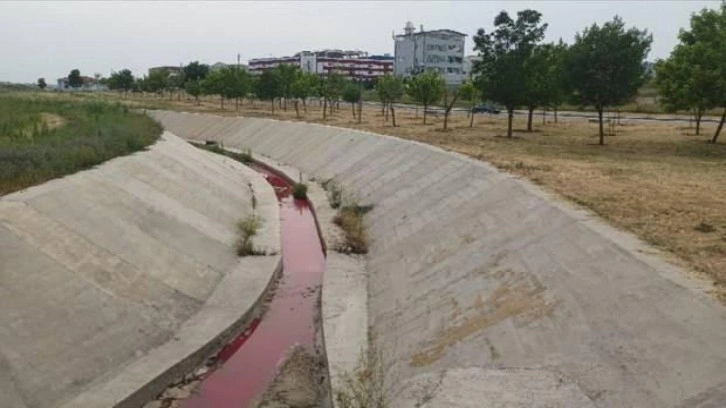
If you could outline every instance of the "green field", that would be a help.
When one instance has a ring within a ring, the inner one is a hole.
[[[120,104],[95,101],[75,101],[68,98],[56,97],[52,98],[33,93],[0,93],[0,195],[19,190],[61,176],[94,166],[114,157],[141,150],[155,141],[161,133],[161,126],[144,115],[133,113]]]

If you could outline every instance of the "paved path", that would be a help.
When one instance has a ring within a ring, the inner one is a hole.
[[[160,390],[180,372],[167,371],[182,364],[193,364],[207,355],[195,355],[200,348],[213,347],[219,334],[238,322],[266,288],[279,261],[279,255],[240,261],[235,252],[236,222],[251,212],[251,188],[255,189],[260,213],[270,220],[256,243],[279,253],[279,226],[276,199],[266,182],[251,170],[227,158],[202,151],[167,132],[150,150],[112,160],[94,168],[0,198],[0,408],[107,407],[123,401],[132,407]]]
[[[374,343],[383,353],[393,407],[412,407],[423,401],[454,401],[451,406],[546,406],[647,407],[726,406],[726,309],[704,294],[702,283],[688,280],[688,273],[660,260],[649,246],[592,218],[589,214],[550,197],[527,182],[502,173],[488,165],[426,145],[352,130],[300,123],[247,118],[222,118],[209,115],[157,112],[153,114],[171,131],[191,139],[224,141],[225,146],[252,149],[321,179],[335,177],[348,191],[355,192],[361,204],[375,204],[366,221],[373,240],[368,266],[368,318]],[[501,385],[496,393],[481,392],[492,381]]]

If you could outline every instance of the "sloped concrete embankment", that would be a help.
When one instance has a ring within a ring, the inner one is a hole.
[[[188,139],[222,141],[227,147],[248,148],[322,179],[334,177],[363,203],[375,205],[366,222],[373,239],[368,266],[368,316],[373,343],[383,354],[392,406],[530,406],[603,407],[638,406],[657,407],[718,406],[726,400],[726,310],[704,294],[702,284],[687,279],[687,273],[661,260],[647,245],[596,220],[587,213],[543,194],[539,189],[480,162],[421,144],[349,130],[308,124],[248,118],[222,118],[209,115],[157,112],[152,114],[169,129]]]
[[[3,408],[140,406],[178,376],[198,364],[226,340],[234,329],[250,318],[279,265],[279,255],[239,258],[235,249],[237,221],[252,212],[252,195],[257,199],[257,213],[266,221],[255,243],[270,253],[279,253],[279,214],[274,192],[259,174],[232,160],[197,149],[167,131],[148,151],[112,160],[95,168],[3,197],[0,202],[0,402]]]

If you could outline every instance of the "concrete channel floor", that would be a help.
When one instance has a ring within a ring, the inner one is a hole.
[[[361,203],[375,206],[366,219],[372,242],[367,264],[367,322],[372,346],[384,355],[386,390],[393,406],[517,407],[521,406],[604,407],[726,407],[726,309],[705,293],[709,284],[693,280],[688,273],[664,261],[654,249],[630,235],[610,227],[583,210],[552,197],[531,184],[463,156],[418,143],[353,130],[293,122],[157,111],[150,113],[168,129],[187,139],[220,141],[228,146],[271,157],[319,180],[334,178]]]

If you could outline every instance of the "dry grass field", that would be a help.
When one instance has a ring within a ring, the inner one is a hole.
[[[340,110],[324,121],[317,102],[309,103],[307,113],[301,111],[302,119],[296,119],[295,110],[289,106],[287,112],[276,107],[274,117],[270,112],[270,104],[256,101],[253,108],[247,100],[236,111],[233,103],[226,103],[225,110],[220,110],[218,98],[203,101],[201,105],[185,101],[161,101],[147,98],[130,102],[136,105],[188,111],[203,111],[219,114],[297,120],[358,129],[424,142],[486,161],[501,169],[530,180],[559,195],[586,207],[616,226],[632,232],[648,242],[677,256],[675,261],[692,269],[697,276],[714,279],[714,295],[726,301],[726,143],[706,144],[716,125],[704,123],[701,136],[693,136],[688,124],[656,123],[625,124],[615,127],[616,135],[606,138],[606,146],[597,145],[597,124],[581,120],[560,120],[558,124],[552,123],[552,115],[543,125],[541,116],[535,117],[535,130],[528,134],[524,117],[515,117],[515,137],[507,139],[505,116],[477,115],[472,129],[464,112],[454,113],[447,132],[442,130],[443,117],[429,116],[427,126],[410,110],[397,109],[397,127],[393,127],[381,114],[380,108],[365,105],[362,124],[353,120],[350,105],[341,103]]]

